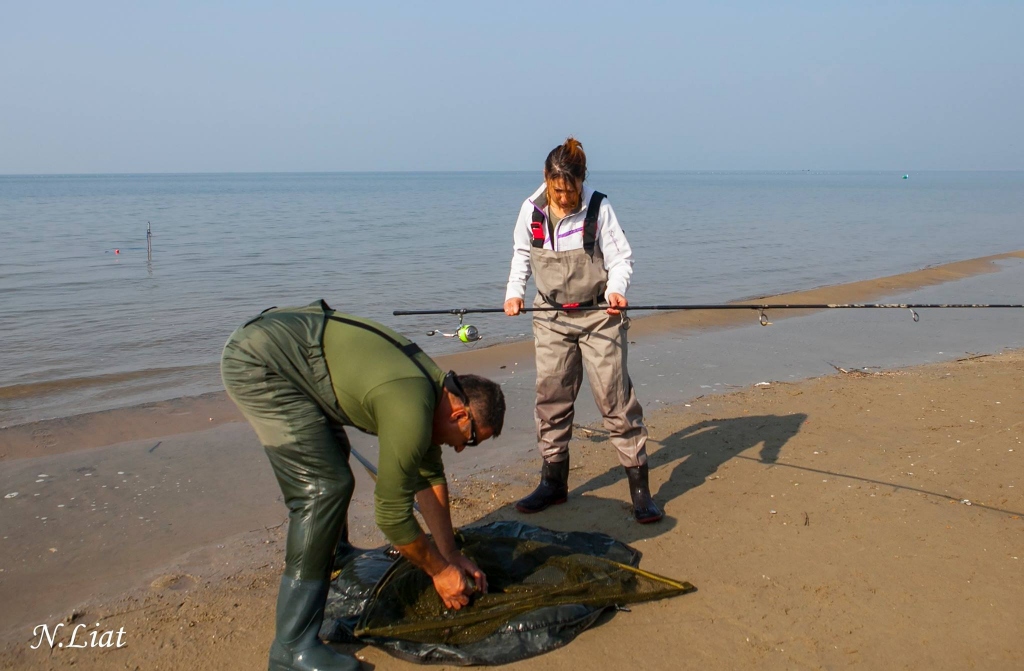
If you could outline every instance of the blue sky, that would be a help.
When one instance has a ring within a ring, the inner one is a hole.
[[[0,173],[432,170],[533,170],[568,133],[582,139],[594,170],[954,169],[1024,170],[1024,38],[1024,2],[934,2],[586,2],[348,2],[5,3],[0,24]]]

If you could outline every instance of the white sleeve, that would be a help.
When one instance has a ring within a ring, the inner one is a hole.
[[[515,225],[513,237],[514,241],[510,272],[506,290],[505,300],[512,298],[525,298],[526,284],[532,273],[530,259],[531,239],[530,224],[532,220],[533,205],[528,199],[522,207]]]
[[[608,274],[607,288],[605,294],[606,300],[611,293],[618,293],[625,296],[630,284],[632,272],[633,261],[631,248],[619,223],[612,207],[606,198],[602,204],[599,216],[599,237],[601,249],[604,256],[604,264]]]

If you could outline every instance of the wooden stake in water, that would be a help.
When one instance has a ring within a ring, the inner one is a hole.
[[[151,223],[147,220],[147,259],[150,263],[152,260],[152,238]]]

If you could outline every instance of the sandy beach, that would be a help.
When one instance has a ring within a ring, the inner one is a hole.
[[[648,416],[652,491],[667,513],[662,523],[642,527],[629,520],[626,486],[584,390],[581,395],[568,503],[527,519],[554,529],[601,530],[643,551],[642,568],[695,584],[697,592],[612,615],[564,649],[511,666],[516,668],[781,669],[883,668],[1014,669],[1023,665],[1024,563],[1024,346],[1019,311],[928,314],[916,325],[907,316],[774,313],[770,330],[756,325],[756,312],[676,313],[633,321],[631,369]],[[273,628],[273,605],[283,559],[284,505],[253,432],[222,394],[190,398],[0,429],[0,604],[0,669],[262,669]],[[505,435],[494,445],[447,456],[457,525],[520,517],[511,504],[535,486],[532,408],[532,342],[522,342],[446,357],[442,365],[490,376],[504,384],[510,403]],[[861,302],[901,296],[992,297],[992,287],[1018,295],[1024,252],[1013,253],[776,298],[772,302]],[[50,649],[32,630],[40,624],[123,634],[122,648]],[[355,543],[368,547],[383,542],[372,522],[371,482],[361,471],[350,515]],[[371,668],[413,668],[371,647],[349,648]],[[353,434],[355,448],[375,459],[373,439]]]

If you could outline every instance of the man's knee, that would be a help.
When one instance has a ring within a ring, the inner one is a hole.
[[[346,504],[351,499],[354,489],[354,480],[350,474],[337,474],[336,476],[328,477],[318,477],[316,496],[322,504],[333,506],[340,504]]]

